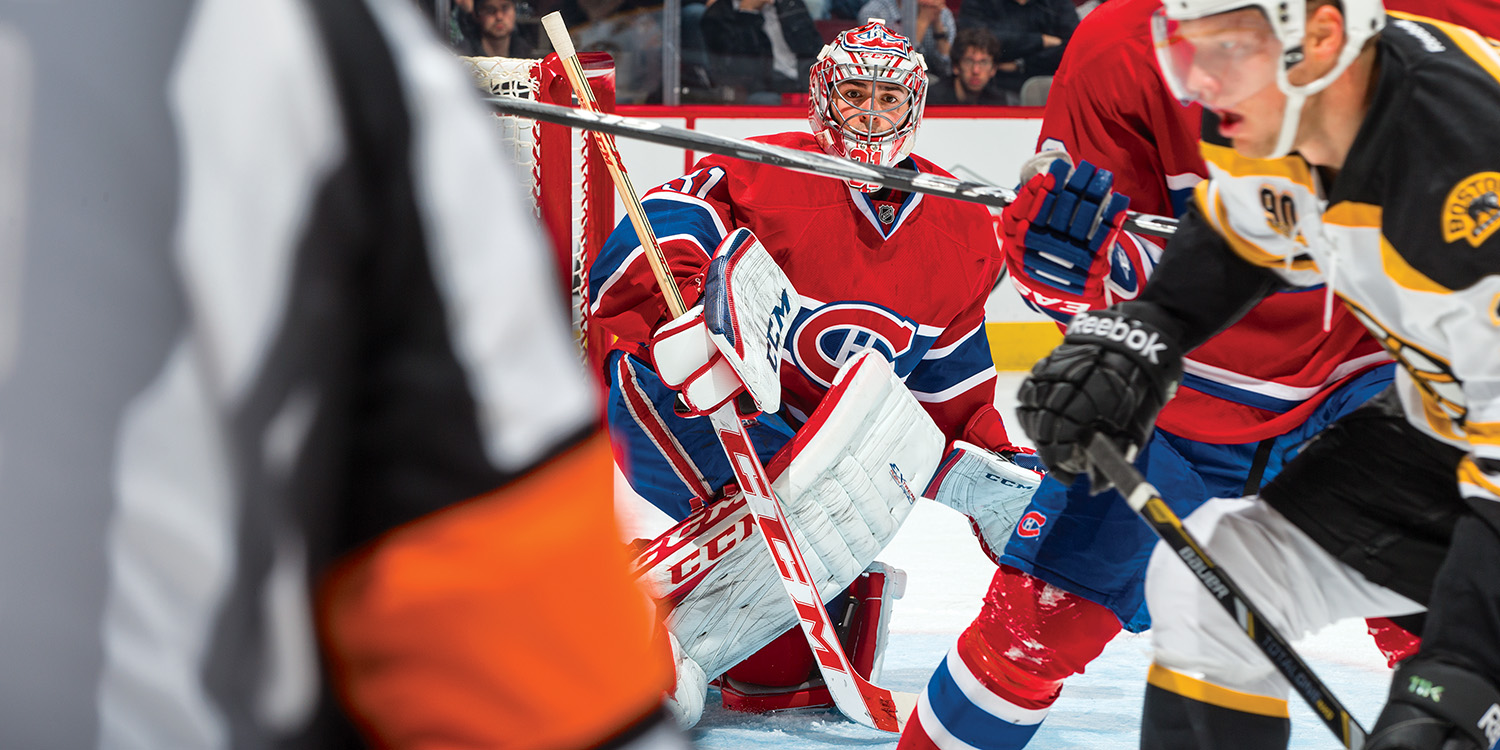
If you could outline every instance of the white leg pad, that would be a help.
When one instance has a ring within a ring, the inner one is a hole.
[[[791,444],[771,464],[773,485],[820,594],[826,602],[854,581],[890,540],[910,511],[916,492],[927,485],[941,460],[945,441],[941,432],[879,355],[860,355],[845,365],[829,394]],[[795,625],[798,620],[759,532],[738,496],[716,502],[660,537],[636,559],[640,574],[671,609],[666,620],[684,655],[697,663],[710,681]]]

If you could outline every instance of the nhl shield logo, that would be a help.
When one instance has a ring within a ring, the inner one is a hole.
[[[879,219],[882,224],[890,224],[895,220],[896,212],[894,206],[887,204],[883,204],[878,207],[878,213]]]
[[[1477,248],[1500,229],[1500,172],[1481,172],[1470,176],[1459,182],[1448,195],[1443,206],[1442,225],[1444,241],[1453,242],[1462,239]]]

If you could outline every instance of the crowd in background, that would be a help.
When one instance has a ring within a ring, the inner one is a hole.
[[[912,25],[902,22],[902,0],[684,0],[681,6],[679,87],[675,97],[663,97],[664,4],[659,0],[451,0],[447,34],[454,50],[466,56],[541,57],[552,50],[538,21],[546,13],[560,11],[578,50],[608,52],[615,58],[617,99],[620,104],[696,103],[747,104],[797,104],[805,101],[809,68],[825,42],[841,31],[877,18],[912,39],[927,61],[930,79],[929,105],[1037,106],[1044,103],[1051,77],[1080,18],[1105,0],[916,0],[917,17]]]

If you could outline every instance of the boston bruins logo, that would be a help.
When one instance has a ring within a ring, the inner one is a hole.
[[[1477,248],[1500,228],[1500,172],[1482,172],[1470,176],[1459,182],[1449,193],[1443,207],[1442,222],[1444,241],[1453,242],[1462,239]]]

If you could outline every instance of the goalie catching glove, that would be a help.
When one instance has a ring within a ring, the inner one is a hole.
[[[1077,314],[1069,324],[1062,344],[1035,365],[1019,389],[1017,414],[1024,431],[1034,442],[1045,466],[1067,485],[1090,468],[1084,449],[1097,432],[1114,440],[1129,459],[1149,439],[1157,414],[1175,392],[1182,373],[1182,352],[1174,340],[1159,328],[1130,314],[1130,310],[1141,303],[1125,303],[1114,308]],[[1093,488],[1097,493],[1111,486],[1102,477],[1094,476]]]

